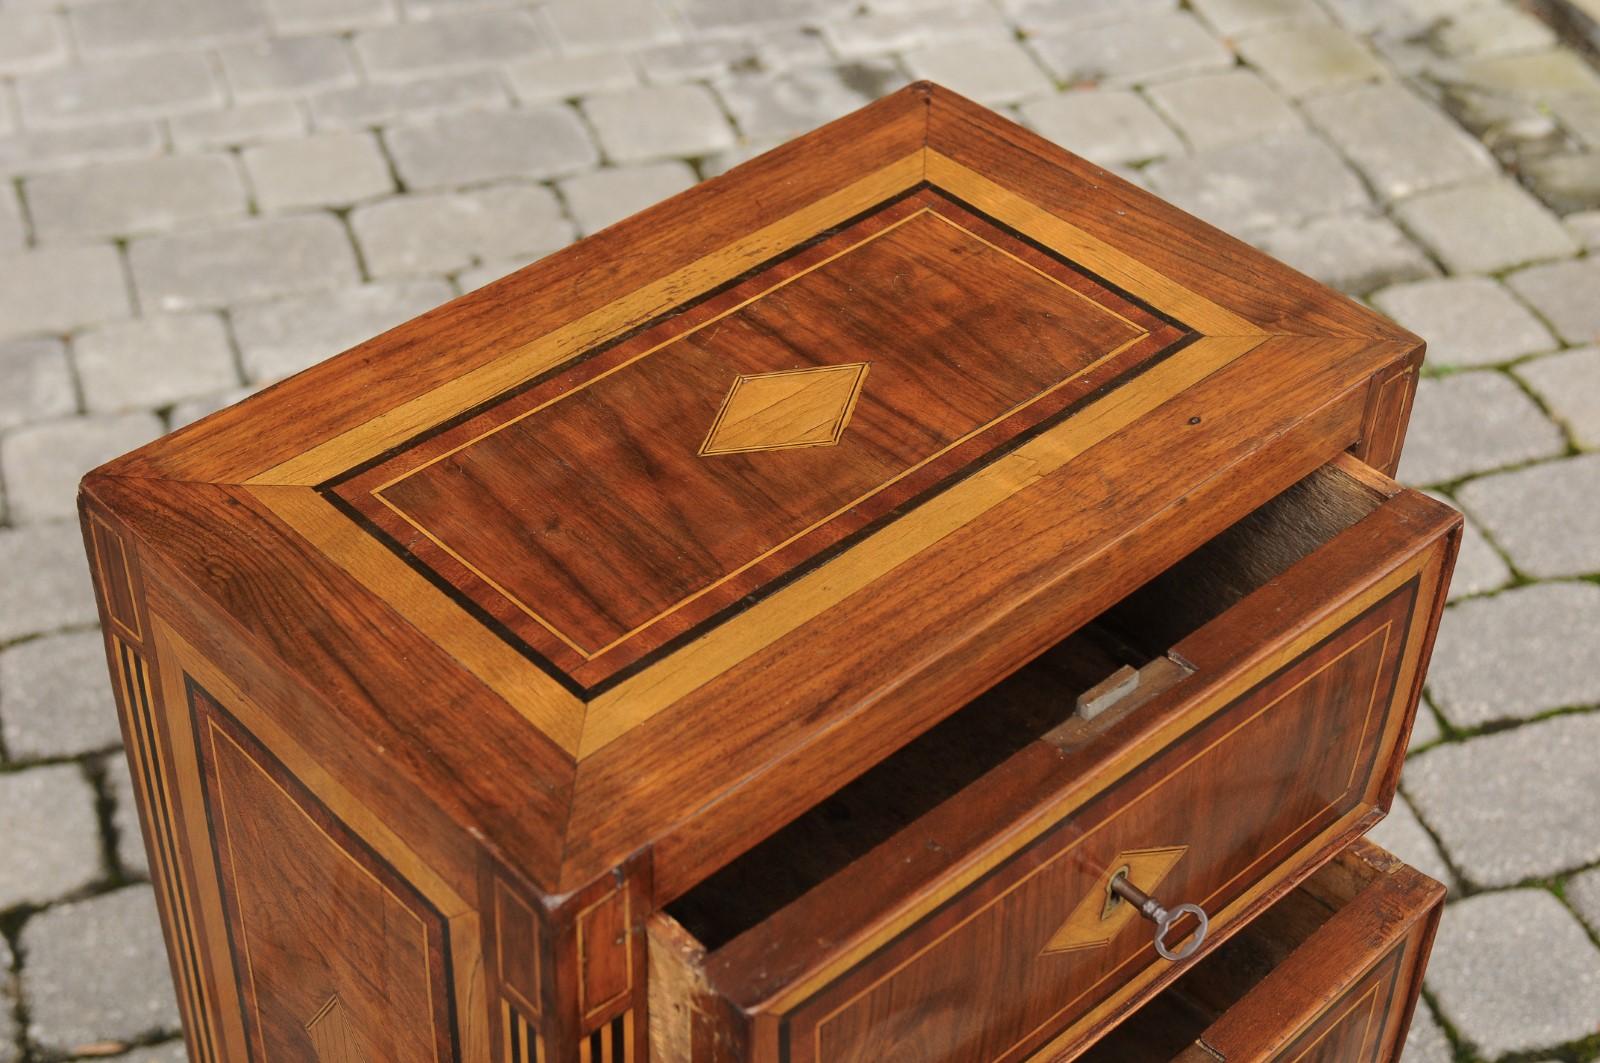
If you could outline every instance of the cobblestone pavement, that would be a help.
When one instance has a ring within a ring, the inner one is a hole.
[[[1506,0],[801,0],[0,0],[0,859],[0,1063],[119,1053],[124,1060],[178,1060],[177,1025],[72,514],[75,481],[84,470],[918,76],[945,82],[1373,304],[1432,341],[1402,474],[1467,511],[1469,530],[1397,807],[1376,837],[1453,888],[1407,1060],[1591,1060],[1600,1055],[1600,256],[1600,73]]]

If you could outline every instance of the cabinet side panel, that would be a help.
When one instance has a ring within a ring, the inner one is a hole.
[[[206,960],[207,926],[184,840],[182,809],[160,681],[160,667],[151,641],[143,594],[143,575],[136,547],[110,516],[85,503],[82,510],[82,527],[105,640],[111,685],[118,710],[133,790],[190,1059],[198,1063],[220,1063],[229,1059],[240,1032],[218,1000],[222,993]]]
[[[443,914],[308,791],[205,690],[191,680],[186,690],[205,787],[204,797],[251,1061],[301,1059],[332,1063],[438,1063],[458,1059],[448,929]]]

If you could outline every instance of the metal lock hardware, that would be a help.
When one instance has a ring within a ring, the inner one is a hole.
[[[1209,928],[1208,916],[1197,904],[1185,903],[1169,909],[1131,883],[1128,874],[1128,868],[1117,869],[1108,883],[1108,910],[1120,899],[1132,904],[1142,916],[1156,924],[1154,943],[1157,954],[1170,961],[1178,962],[1192,957],[1203,944]],[[1172,925],[1186,914],[1194,916],[1197,926],[1187,940],[1175,952],[1169,948],[1165,939]]]

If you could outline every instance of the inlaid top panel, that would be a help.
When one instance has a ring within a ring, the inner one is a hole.
[[[1189,329],[942,192],[924,186],[902,194],[615,340],[588,350],[457,420],[446,423],[324,485],[324,491],[375,536],[576,692],[592,693],[671,649],[676,641],[725,619],[1042,428],[1070,415],[1076,402],[1152,363],[1184,341]]]

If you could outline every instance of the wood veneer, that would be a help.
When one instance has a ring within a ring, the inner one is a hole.
[[[1382,480],[1397,461],[1423,347],[1409,332],[945,89],[918,83],[89,474],[80,492],[84,529],[191,1051],[197,1061],[365,1057],[532,1061],[638,1059],[649,1028],[650,920],[771,838],[829,839],[844,868],[795,866],[747,902],[756,930],[806,909],[907,831],[949,820],[951,845],[915,851],[843,913],[840,934],[788,953],[771,969],[827,982],[1036,842],[1179,735],[1265,677],[1269,661],[1314,655],[1339,610],[1410,572],[1404,639],[1365,664],[1393,679],[1355,803],[1236,898],[1243,919],[1388,804],[1456,535],[1444,512]],[[1234,534],[1266,551],[1240,574],[1237,600],[1203,589],[1230,638],[1168,586],[1166,621],[1198,633],[1183,640],[1139,612],[1137,588],[1330,462],[1375,505],[1349,550],[1268,522]],[[779,990],[777,975],[734,979],[688,975],[709,1010],[689,1023],[731,1058],[765,1057],[773,1029],[739,1011]],[[1100,664],[1156,662],[1151,684],[1091,729],[1063,719],[1045,688],[1091,684]],[[871,770],[899,750],[933,750],[895,816],[819,833],[812,810],[880,804]],[[1015,674],[1008,691],[1037,686],[985,729],[959,713]],[[1095,1007],[1100,1024],[1164,978],[1146,971]],[[1343,681],[1331,681],[1315,724],[1335,736]],[[1318,571],[1331,592],[1282,598],[1299,570]],[[290,914],[334,925],[296,941]],[[737,957],[743,929],[707,956]],[[1161,874],[1186,883],[1182,859]]]

